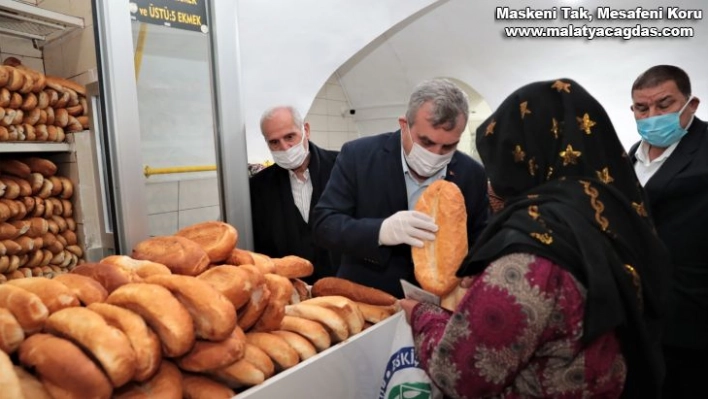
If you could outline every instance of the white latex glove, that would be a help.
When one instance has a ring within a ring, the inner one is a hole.
[[[400,211],[384,220],[381,226],[379,234],[379,243],[382,245],[393,245],[406,244],[417,247],[423,247],[423,241],[433,240],[435,237],[434,232],[438,231],[438,226],[434,223],[434,219],[428,215],[418,211]]]

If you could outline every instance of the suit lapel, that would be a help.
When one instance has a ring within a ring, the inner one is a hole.
[[[456,151],[455,153],[450,161],[449,165],[448,163],[445,179],[446,180],[451,182],[455,182],[458,180],[457,175],[459,172],[457,168],[457,164],[458,154]]]
[[[679,172],[683,170],[692,160],[695,152],[699,146],[702,135],[705,134],[706,124],[699,120],[695,119],[687,135],[683,138],[674,151],[655,174],[646,183],[645,188],[649,195],[651,202],[655,202],[661,195],[665,188]]]
[[[382,158],[382,165],[385,165],[383,172],[386,177],[383,181],[386,186],[386,192],[390,210],[395,211],[406,209],[408,208],[407,191],[404,178],[401,156],[401,136],[399,130],[388,138],[381,153]]]

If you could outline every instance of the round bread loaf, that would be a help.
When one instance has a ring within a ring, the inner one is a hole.
[[[138,383],[132,382],[115,391],[113,399],[151,399],[155,398],[166,399],[183,399],[182,378],[182,374],[176,366],[169,361],[163,360],[160,365],[158,372],[150,379],[144,382]]]
[[[249,330],[259,319],[267,307],[271,293],[264,282],[252,290],[250,298],[246,305],[244,305],[242,309],[239,309],[238,325],[245,331]]]
[[[20,386],[25,399],[53,399],[42,383],[33,375],[28,372],[20,366],[14,366],[14,370],[19,380]]]
[[[422,248],[412,247],[412,255],[416,279],[423,289],[441,297],[452,291],[459,283],[459,279],[456,275],[457,271],[468,252],[467,225],[467,215],[464,198],[459,188],[456,184],[443,180],[438,180],[427,187],[416,204],[415,209],[432,217],[438,226],[438,230],[433,241],[425,241]]]
[[[195,341],[193,322],[189,312],[167,289],[159,285],[142,283],[132,283],[121,286],[108,296],[106,303],[116,305],[130,310],[140,315],[159,337],[162,345],[163,353],[166,357],[175,357],[182,356],[190,350]]]
[[[168,267],[172,273],[192,276],[196,276],[205,270],[208,266],[210,262],[209,258],[207,254],[200,245],[186,238],[177,236],[159,236],[147,239],[137,244],[132,253],[133,258],[141,260],[147,260],[162,264]]]
[[[92,278],[104,287],[109,294],[119,287],[132,282],[138,282],[143,280],[133,272],[112,264],[96,263],[84,263],[71,270],[71,274],[77,274]]]
[[[254,325],[252,331],[261,331],[266,332],[275,330],[279,328],[285,313],[285,307],[291,299],[294,289],[288,278],[275,274],[268,273],[264,275],[267,288],[270,292],[270,297],[265,309],[260,317]]]
[[[231,253],[229,257],[225,262],[230,265],[240,266],[241,265],[253,265],[255,261],[251,255],[251,251],[243,250],[238,248],[234,248]]]
[[[18,279],[7,282],[8,284],[20,287],[39,296],[51,314],[65,308],[79,306],[80,303],[76,295],[65,285],[52,279],[41,277],[32,278]]]
[[[312,287],[311,292],[313,297],[324,296],[337,295],[346,297],[356,302],[368,303],[374,305],[392,305],[396,303],[397,299],[391,295],[383,291],[356,283],[350,281],[342,278],[332,277],[325,277],[315,282]]]
[[[104,303],[92,303],[87,307],[101,316],[110,325],[122,331],[128,339],[136,355],[136,368],[134,380],[140,382],[145,381],[150,378],[157,372],[162,358],[160,341],[158,337],[147,325],[143,318],[137,314],[127,309],[117,306]]]
[[[100,263],[106,263],[115,265],[133,272],[142,278],[145,278],[153,275],[164,274],[171,274],[170,268],[162,264],[146,260],[139,260],[123,255],[112,255],[101,259]]]
[[[81,303],[86,306],[92,303],[105,301],[108,294],[105,288],[96,281],[89,277],[77,274],[68,273],[64,273],[53,278],[54,281],[57,281],[67,286],[78,298]]]
[[[275,273],[288,278],[301,278],[310,276],[314,271],[314,265],[308,260],[294,255],[291,255],[280,258],[273,258],[273,262],[275,267]]]
[[[219,369],[227,366],[243,358],[245,351],[246,338],[242,330],[237,326],[233,329],[233,333],[225,340],[217,342],[201,340],[197,340],[191,350],[177,361],[177,365],[183,370],[194,372],[204,372]]]
[[[32,334],[41,330],[49,314],[49,311],[40,298],[36,295],[19,287],[8,284],[2,284],[0,287],[0,307],[6,308],[12,313],[26,334]]]
[[[222,341],[230,336],[236,324],[236,310],[228,299],[206,282],[190,276],[176,275],[154,275],[145,279],[146,283],[160,285],[168,289],[184,306],[190,314],[194,323],[194,328],[196,336],[203,339],[214,341]]]
[[[272,258],[264,254],[256,253],[251,251],[251,255],[254,260],[254,265],[260,270],[262,274],[275,273],[275,265]]]
[[[17,320],[9,310],[0,307],[0,351],[10,354],[17,350],[25,338],[24,332]]]
[[[179,230],[175,235],[189,239],[195,242],[201,246],[207,254],[211,263],[219,263],[228,259],[237,243],[238,237],[237,230],[232,226],[226,223],[217,221],[208,221],[195,224]]]
[[[112,385],[106,376],[95,363],[84,354],[81,349],[70,341],[47,334],[35,334],[26,339],[19,348],[19,362],[26,367],[33,368],[38,375],[44,386],[53,398],[85,398],[110,399],[112,392]]]
[[[0,398],[5,399],[13,399],[17,398],[22,399],[24,397],[20,382],[18,377],[14,370],[13,364],[9,356],[4,352],[0,350],[0,387],[2,387],[0,391]]]
[[[50,315],[45,324],[45,331],[69,339],[91,354],[94,358],[98,360],[115,388],[119,387],[131,380],[135,374],[136,366],[136,355],[126,335],[120,330],[110,325],[97,313],[87,308],[79,307],[61,309]]]
[[[182,384],[183,390],[183,395],[184,399],[229,399],[235,396],[235,392],[225,385],[203,376],[188,374],[183,376]]]
[[[224,265],[209,268],[198,276],[197,279],[204,281],[208,283],[228,299],[233,305],[235,309],[239,309],[247,303],[251,296],[251,292],[253,289],[253,282],[250,274],[246,270],[236,266]]]

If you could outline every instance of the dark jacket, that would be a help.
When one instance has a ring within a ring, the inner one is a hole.
[[[399,211],[408,209],[408,200],[401,159],[401,138],[400,131],[362,138],[347,143],[343,146],[332,173],[331,179],[315,209],[313,226],[315,238],[320,245],[342,254],[338,276],[365,285],[380,289],[399,297],[403,295],[399,280],[404,279],[415,284],[410,245],[378,246],[379,230],[384,219]],[[471,246],[486,224],[489,211],[487,193],[487,180],[482,166],[467,155],[456,151],[447,169],[446,179],[458,185],[464,195],[468,216],[468,238]]]
[[[664,343],[674,346],[697,349],[708,349],[708,124],[695,118],[688,132],[682,139],[674,151],[655,174],[648,181],[645,186],[650,203],[650,209],[659,235],[669,249],[672,259],[672,287],[669,294],[669,302]],[[636,162],[635,155],[639,142],[630,151],[632,161]]]
[[[316,268],[313,275],[305,279],[309,284],[322,277],[335,275],[337,265],[332,263],[338,257],[330,255],[329,251],[315,244],[311,232],[311,228],[303,219],[293,200],[288,170],[274,164],[253,176],[250,180],[250,189],[255,251],[273,257],[283,257],[289,255],[296,255],[310,260]],[[309,220],[313,220],[312,211],[329,179],[338,152],[326,150],[318,147],[309,141],[310,161],[308,168],[313,187]]]

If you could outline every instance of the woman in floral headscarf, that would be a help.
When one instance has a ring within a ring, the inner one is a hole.
[[[564,79],[526,85],[510,95],[477,131],[477,145],[493,190],[490,195],[501,200],[504,208],[495,215],[457,273],[459,277],[475,276],[461,302],[452,314],[436,306],[401,300],[411,324],[420,361],[436,384],[451,397],[567,397],[621,397],[643,398],[658,397],[663,376],[658,327],[669,263],[666,250],[655,234],[645,207],[645,196],[608,117],[601,105],[575,81]]]

